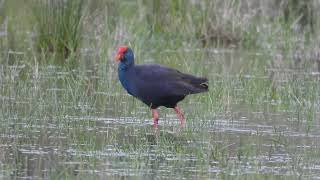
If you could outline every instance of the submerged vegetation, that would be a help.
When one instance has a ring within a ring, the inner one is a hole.
[[[72,178],[111,178],[132,177],[137,179],[158,177],[165,178],[177,176],[200,179],[215,178],[263,179],[272,178],[289,179],[316,178],[320,176],[319,142],[320,58],[320,36],[319,1],[315,0],[226,0],[152,0],[127,0],[123,1],[109,0],[32,0],[28,1],[12,0],[0,0],[0,168],[0,178],[51,178],[55,179]],[[117,80],[116,64],[113,60],[116,47],[126,43],[134,49],[137,63],[160,63],[194,74],[209,77],[211,92],[187,98],[181,105],[186,113],[187,127],[180,129],[172,111],[161,108],[160,132],[153,132],[149,109],[126,94],[121,88]]]

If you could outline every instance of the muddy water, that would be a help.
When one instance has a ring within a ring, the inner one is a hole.
[[[312,121],[308,120],[304,114],[294,108],[281,109],[281,102],[246,103],[245,89],[235,89],[233,94],[239,94],[221,109],[219,104],[215,111],[208,111],[208,101],[198,101],[207,94],[189,98],[180,105],[185,109],[188,120],[187,127],[181,127],[172,110],[161,109],[160,129],[154,131],[149,110],[142,104],[134,100],[121,89],[115,75],[102,73],[92,73],[92,69],[84,73],[64,70],[53,66],[40,67],[39,71],[26,71],[21,66],[11,66],[1,72],[1,83],[0,150],[0,178],[45,179],[77,178],[82,179],[119,179],[125,177],[136,179],[167,178],[174,179],[189,178],[196,179],[233,178],[237,177],[257,179],[262,178],[320,178],[320,126],[317,118],[318,112],[314,112]],[[207,67],[200,70],[205,72],[211,81],[229,81],[238,85],[236,76],[240,68],[245,78],[261,78],[261,81],[268,81],[268,74],[259,76],[250,72],[244,61],[249,56],[241,56],[227,52],[209,52],[213,60],[206,63]],[[276,80],[281,88],[283,80]]]

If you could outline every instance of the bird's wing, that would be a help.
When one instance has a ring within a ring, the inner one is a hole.
[[[136,81],[137,81],[139,87],[143,87],[144,91],[155,91],[162,95],[169,96],[178,96],[191,94],[201,92],[207,91],[208,88],[207,85],[203,85],[207,82],[207,78],[201,78],[197,77],[187,74],[182,73],[179,71],[174,69],[159,65],[149,64],[151,65],[136,65],[135,68]]]

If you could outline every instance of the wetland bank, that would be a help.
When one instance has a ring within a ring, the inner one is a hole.
[[[196,0],[132,1],[95,0],[88,2],[80,0],[67,1],[39,0],[22,1],[14,0],[0,0],[0,179],[11,179],[169,179],[316,179],[320,177],[319,74],[320,51],[319,42],[319,2],[290,0],[274,1],[235,0],[223,1]],[[196,75],[209,77],[210,92],[188,97],[181,103],[187,119],[187,127],[180,129],[178,120],[172,110],[160,109],[159,131],[154,133],[150,110],[140,102],[131,97],[122,89],[117,76],[117,63],[112,60],[118,44],[129,44],[134,50],[137,63],[159,63]]]

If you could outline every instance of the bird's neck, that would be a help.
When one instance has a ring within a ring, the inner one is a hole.
[[[119,71],[126,71],[132,67],[134,66],[134,62],[132,61],[130,62],[120,62],[118,68]]]
[[[121,62],[118,67],[118,76],[120,81],[122,85],[127,91],[127,92],[131,94],[131,88],[129,80],[130,75],[130,71],[133,67],[134,66],[133,62],[132,64],[126,64],[122,62]]]

